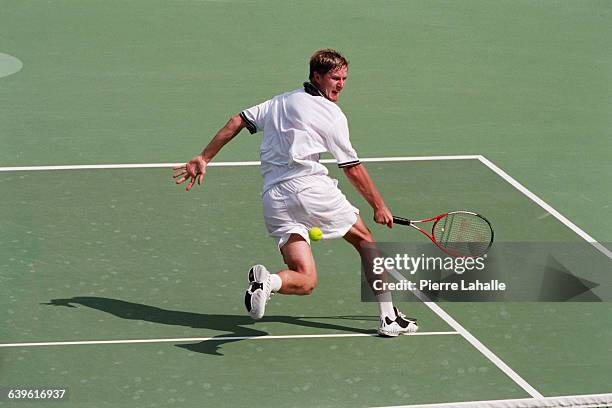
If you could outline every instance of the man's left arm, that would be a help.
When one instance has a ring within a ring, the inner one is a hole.
[[[189,191],[197,180],[198,184],[201,184],[208,164],[224,146],[227,143],[231,140],[247,125],[243,118],[239,115],[234,115],[228,121],[216,134],[200,155],[196,156],[184,165],[173,168],[177,173],[173,176],[176,180],[176,184],[181,184],[188,180],[190,180],[185,190]]]

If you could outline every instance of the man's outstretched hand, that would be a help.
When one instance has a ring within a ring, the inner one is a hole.
[[[175,171],[173,178],[176,179],[176,184],[181,184],[189,180],[189,183],[187,184],[186,191],[189,191],[197,180],[199,186],[201,184],[206,171],[207,162],[203,159],[200,154],[192,159],[184,165],[175,167],[173,170]]]

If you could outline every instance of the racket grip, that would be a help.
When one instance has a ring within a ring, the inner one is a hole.
[[[393,216],[393,219],[394,223],[402,225],[410,226],[412,221],[402,217]]]

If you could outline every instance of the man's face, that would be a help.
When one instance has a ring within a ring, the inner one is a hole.
[[[330,101],[337,102],[340,94],[344,87],[348,74],[348,67],[342,67],[335,70],[331,70],[322,76],[318,73],[314,73],[313,83]]]

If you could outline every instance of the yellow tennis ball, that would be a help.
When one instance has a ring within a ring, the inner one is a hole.
[[[318,241],[322,239],[323,237],[323,233],[321,229],[317,227],[313,227],[308,230],[309,238],[313,241]]]

